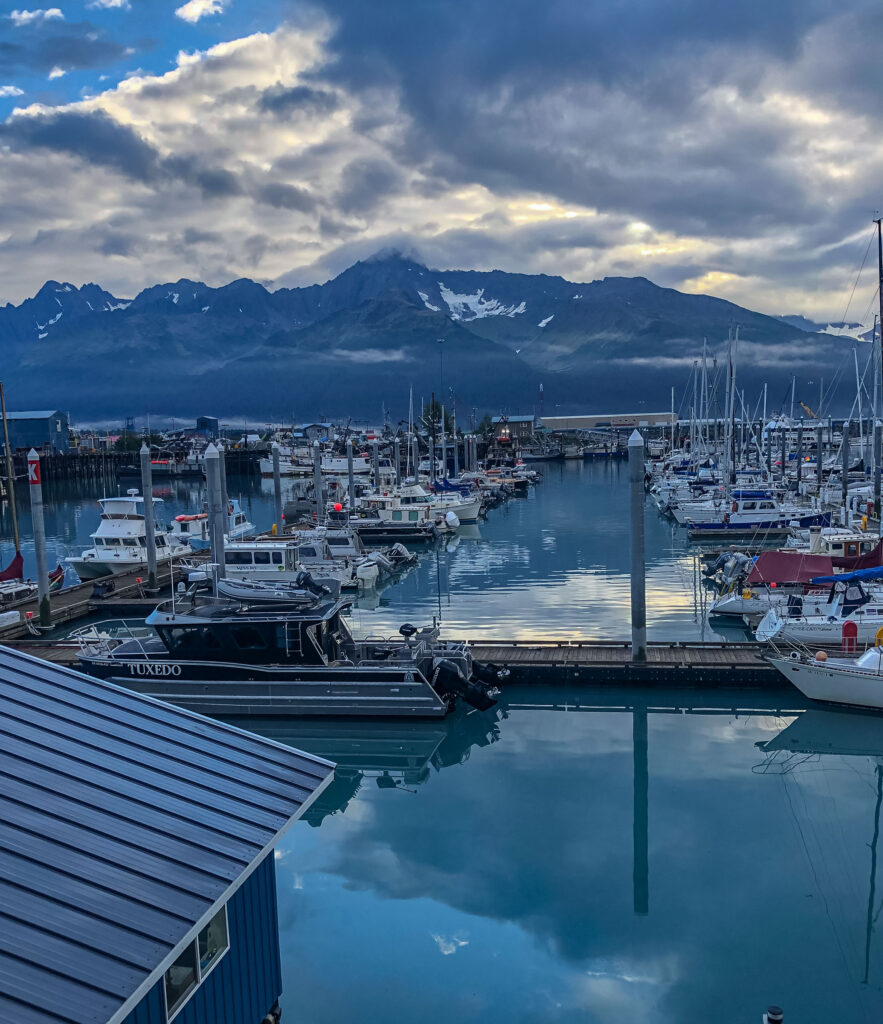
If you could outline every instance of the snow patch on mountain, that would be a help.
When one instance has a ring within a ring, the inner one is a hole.
[[[177,304],[179,299],[179,293],[175,292],[170,292],[167,297],[171,297],[172,304]]]
[[[554,314],[553,314],[538,323],[538,327],[543,328],[554,318]]]
[[[526,311],[526,303],[522,300],[519,304],[506,306],[495,299],[484,299],[484,288],[479,289],[476,293],[467,295],[455,293],[446,287],[440,280],[438,284],[442,299],[447,305],[452,319],[465,322],[490,316],[504,316],[513,317]]]
[[[423,292],[418,291],[418,295],[421,299],[426,307],[428,309],[432,311],[440,311],[440,307],[434,305],[429,302],[429,295]]]
[[[821,333],[836,336],[848,337],[857,340],[868,340],[867,336],[869,332],[860,324],[828,324],[818,330]]]
[[[122,301],[118,303],[107,303],[105,308],[107,311],[124,310],[131,305],[131,301]]]

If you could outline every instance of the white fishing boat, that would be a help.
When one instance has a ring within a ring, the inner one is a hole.
[[[442,517],[451,525],[451,521],[446,518],[448,513],[452,513],[460,523],[474,523],[478,521],[481,504],[480,497],[464,498],[460,492],[456,491],[431,494],[418,484],[406,484],[399,487],[392,487],[380,491],[376,490],[362,497],[361,505],[385,521],[396,522],[408,521],[417,522],[422,518],[432,519]]]
[[[65,562],[73,568],[82,581],[140,568],[147,569],[146,526],[144,511],[144,499],[133,488],[126,497],[100,498],[100,520],[98,530],[90,536],[94,544],[77,556],[66,558]],[[188,553],[188,546],[177,541],[163,528],[155,523],[156,565],[161,566],[173,558]],[[162,499],[154,498],[154,506],[162,506]]]
[[[332,475],[347,476],[349,471],[349,464],[346,456],[328,455],[323,455],[321,461],[321,471],[323,475]],[[372,461],[367,454],[361,454],[352,458],[354,475],[366,475],[372,472]]]
[[[309,543],[300,543],[296,538],[276,541],[258,540],[225,544],[225,571],[227,578],[264,581],[273,580],[295,583],[298,576],[306,570],[319,580],[332,579],[343,589],[355,589],[375,586],[380,574],[379,566],[367,557],[361,559],[335,558],[324,538],[318,535]]]

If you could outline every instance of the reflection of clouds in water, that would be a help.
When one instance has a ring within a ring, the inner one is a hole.
[[[458,949],[469,945],[468,939],[463,939],[457,936],[453,936],[449,938],[436,934],[432,934],[432,938],[443,956],[453,955]]]
[[[775,994],[798,1019],[832,1019],[868,1008],[883,1013],[880,995],[859,986],[873,801],[873,768],[862,758],[824,758],[807,774],[784,779],[752,774],[760,757],[753,744],[769,736],[774,718],[650,714],[649,720],[650,914],[639,918],[632,912],[632,715],[620,712],[568,713],[514,711],[500,725],[500,742],[472,750],[466,764],[441,771],[412,798],[366,786],[344,816],[364,802],[374,809],[356,828],[322,827],[323,857],[310,856],[326,879],[336,875],[351,893],[380,900],[391,936],[398,916],[428,916],[445,963],[461,962],[440,945],[468,935],[472,949],[461,970],[485,970],[506,936],[514,945],[505,946],[514,1001],[527,997],[526,974],[542,955],[552,958],[547,983],[550,1014],[512,1019],[657,1021],[672,1024],[702,1016],[704,1006],[716,1005],[715,1019],[726,1024],[752,1018]],[[655,690],[651,699],[666,707],[666,693]],[[545,985],[532,982],[532,1000]]]

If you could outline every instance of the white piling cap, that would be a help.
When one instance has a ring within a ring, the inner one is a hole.
[[[218,450],[213,443],[209,443],[205,450],[204,454],[205,458],[218,458],[219,454]]]
[[[274,441],[271,444],[271,450],[278,450],[279,446],[278,442]]]
[[[644,442],[643,438],[639,431],[634,429],[628,440],[628,447],[637,446],[643,446]]]
[[[38,452],[32,447],[29,451],[27,455],[28,461],[38,460],[40,457]]]
[[[139,451],[140,454],[149,454],[149,449],[145,442],[143,442],[141,447]]]

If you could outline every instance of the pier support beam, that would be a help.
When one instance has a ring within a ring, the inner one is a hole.
[[[401,462],[400,440],[398,436],[395,436],[393,445],[395,476],[396,485],[400,487],[402,483]]]
[[[378,492],[381,487],[380,460],[379,453],[379,442],[375,439],[372,443],[374,483],[375,488]]]
[[[346,442],[347,469],[348,479],[348,492],[349,514],[352,515],[355,510],[356,501],[355,490],[355,481],[353,461],[353,442],[352,438],[348,438]]]
[[[318,440],[313,442],[314,495],[316,507],[316,526],[321,525],[323,519],[324,509],[323,482],[321,467],[321,452]]]
[[[648,831],[649,827],[648,800],[649,779],[648,764],[648,714],[646,708],[634,708],[633,713],[633,906],[635,915],[647,915],[649,911],[649,876]]]
[[[144,508],[145,534],[148,584],[148,588],[154,590],[157,586],[157,559],[152,487],[152,465],[150,451],[146,443],[142,443],[140,451],[141,484]]]
[[[881,468],[881,455],[883,455],[883,424],[875,419],[873,438],[874,464],[874,510],[878,520],[881,519]],[[883,536],[883,521],[881,521],[880,532]]]
[[[816,428],[816,474],[817,478],[816,485],[816,493],[820,500],[822,491],[823,479],[824,453],[824,428],[820,423]]]
[[[222,503],[219,458],[218,448],[211,442],[206,448],[204,460],[206,475],[211,553],[212,560],[217,567],[217,579],[224,578],[226,574],[225,561],[225,536],[226,506]]]
[[[844,421],[842,432],[842,437],[841,454],[842,458],[841,467],[841,485],[842,505],[846,510],[848,498],[849,449],[849,421]]]
[[[43,506],[40,457],[33,447],[27,454],[27,464],[31,511],[35,546],[40,626],[51,626],[51,615]],[[12,480],[10,486],[14,485]]]
[[[273,472],[274,492],[274,531],[282,534],[284,531],[283,510],[281,480],[280,450],[278,443],[274,441],[271,446]]]
[[[632,661],[646,662],[646,597],[645,593],[644,492],[644,442],[640,433],[635,429],[629,438],[628,445],[631,539],[631,615],[632,637]]]
[[[796,483],[799,491],[802,481],[803,469],[802,471],[803,461],[803,435],[804,425],[802,417],[798,423],[796,460],[797,458],[796,475]]]

